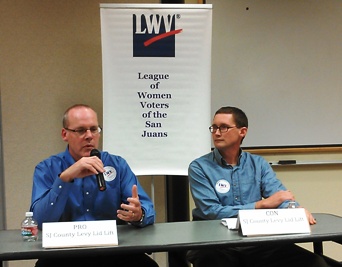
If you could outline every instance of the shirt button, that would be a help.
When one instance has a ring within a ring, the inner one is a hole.
[[[55,204],[52,202],[49,204],[52,206]]]
[[[62,187],[60,184],[59,186],[60,190]]]
[[[89,195],[89,192],[86,192],[86,195]]]
[[[89,212],[91,210],[88,209],[85,211]]]

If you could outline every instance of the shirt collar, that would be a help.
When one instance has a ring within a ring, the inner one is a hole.
[[[214,148],[213,152],[214,156],[215,159],[218,164],[222,166],[230,166],[232,165],[228,164],[222,156],[217,148]],[[241,161],[241,159],[244,153],[240,147],[240,149],[238,161],[236,166],[239,166]]]
[[[76,162],[71,155],[69,151],[69,145],[67,145],[64,155],[64,157],[66,161],[67,162],[71,165],[75,163]]]

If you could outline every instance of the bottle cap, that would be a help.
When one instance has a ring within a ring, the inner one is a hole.
[[[25,213],[26,217],[32,217],[33,216],[33,212],[27,212]]]

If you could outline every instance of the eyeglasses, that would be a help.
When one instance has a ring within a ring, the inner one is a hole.
[[[64,129],[75,133],[79,135],[80,136],[81,136],[85,135],[88,130],[94,135],[99,134],[102,130],[103,129],[99,126],[93,126],[95,127],[86,128],[82,128],[74,129],[64,128]]]
[[[236,126],[220,125],[222,126],[213,125],[209,127],[209,131],[212,133],[216,133],[217,130],[221,131],[219,132],[222,133],[227,132],[228,130],[232,128],[236,128]]]

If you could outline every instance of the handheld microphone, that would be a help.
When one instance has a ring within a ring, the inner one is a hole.
[[[103,173],[100,173],[96,174],[96,175],[98,187],[100,191],[104,191],[106,190],[106,186],[104,178]],[[95,149],[93,149],[92,151],[91,149],[90,156],[97,156],[101,161],[101,155],[99,150]]]

